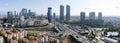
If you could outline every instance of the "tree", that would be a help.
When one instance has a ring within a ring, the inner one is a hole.
[[[12,38],[13,40],[17,40],[17,39],[14,35]]]
[[[18,40],[19,43],[23,43],[23,41],[19,39]]]
[[[15,34],[16,30],[15,27],[14,29],[13,27],[12,32],[14,32]]]
[[[0,36],[2,36],[3,35],[0,29]]]
[[[74,36],[68,35],[67,37],[68,43],[82,43],[80,42],[73,37]]]

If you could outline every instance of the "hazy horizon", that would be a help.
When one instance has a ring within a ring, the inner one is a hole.
[[[8,10],[9,11],[13,11],[14,12],[15,11],[20,12],[22,8],[30,9],[38,14],[47,14],[47,11],[48,7],[52,7],[52,12],[55,12],[58,16],[59,14],[60,5],[63,5],[65,9],[64,9],[66,13],[66,5],[70,5],[71,9],[71,15],[74,16],[78,16],[81,14],[79,13],[83,11],[87,13],[86,15],[88,16],[89,14],[89,12],[96,12],[96,17],[98,12],[102,12],[103,14],[103,16],[120,16],[120,0],[113,0],[115,1],[111,0],[0,0],[0,7],[1,5],[0,10],[0,16],[2,14],[6,14]]]

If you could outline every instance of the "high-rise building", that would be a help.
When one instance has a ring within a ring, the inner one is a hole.
[[[29,8],[27,16],[31,16],[32,14],[30,9]]]
[[[3,17],[5,18],[2,19],[3,23],[7,23],[8,18]]]
[[[17,17],[17,14],[15,10],[14,13],[14,17]]]
[[[95,12],[90,12],[89,15],[89,20],[95,20]]]
[[[22,17],[23,15],[26,19],[27,17],[27,9],[26,8],[22,8],[21,15],[22,13]]]
[[[34,18],[36,14],[36,12],[31,12],[31,13],[30,17]]]
[[[50,7],[49,6],[47,14],[48,18],[48,21],[51,22],[52,20],[52,8]]]
[[[9,11],[7,13],[8,20],[9,21],[7,22],[12,24],[13,18],[13,12]]]
[[[36,13],[35,12],[31,12],[30,8],[28,11],[27,17],[34,18]]]
[[[31,10],[29,8],[28,13],[31,13]]]
[[[70,19],[70,6],[68,4],[66,7],[66,21],[69,21]]]
[[[102,13],[100,11],[98,14],[98,20],[102,20]]]
[[[62,5],[60,5],[60,21],[64,21],[64,6]]]
[[[56,14],[54,12],[53,14],[53,18],[55,19],[56,18]]]
[[[85,12],[80,12],[80,21],[84,21],[85,19]]]

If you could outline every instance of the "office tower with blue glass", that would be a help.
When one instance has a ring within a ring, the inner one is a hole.
[[[8,22],[8,23],[12,24],[13,18],[13,12],[9,11],[7,12]]]
[[[68,5],[66,5],[66,21],[69,21],[70,19],[70,6]]]
[[[22,8],[22,12],[21,10],[22,16],[24,16],[26,19],[27,17],[27,9],[26,8]]]
[[[64,21],[64,6],[62,5],[60,5],[60,21]]]
[[[47,14],[49,23],[51,23],[52,19],[52,8],[50,7],[49,6]]]

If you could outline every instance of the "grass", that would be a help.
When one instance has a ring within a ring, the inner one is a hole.
[[[32,36],[38,37],[40,35],[39,32],[40,31],[34,31],[30,30],[32,31],[28,31],[28,33],[31,37]]]

